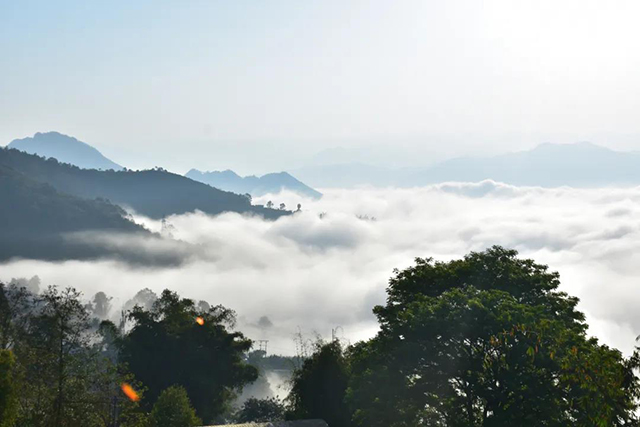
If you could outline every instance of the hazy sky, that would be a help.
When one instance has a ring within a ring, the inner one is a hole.
[[[102,1],[0,1],[0,144],[41,131],[58,130],[95,145],[113,160],[130,167],[163,166],[182,172],[194,166],[202,169],[233,168],[245,173],[299,167],[325,148],[346,147],[336,155],[338,160],[345,158],[395,165],[417,165],[453,155],[503,152],[531,147],[542,142],[572,142],[586,140],[620,149],[640,149],[640,1],[372,1]]]

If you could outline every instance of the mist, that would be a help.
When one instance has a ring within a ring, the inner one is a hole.
[[[590,189],[518,187],[487,181],[476,183],[450,183],[410,189],[393,189],[323,190],[324,198],[310,201],[292,193],[268,194],[253,203],[284,203],[290,208],[302,204],[302,212],[273,221],[232,213],[212,217],[199,212],[167,218],[166,224],[136,215],[136,221],[155,232],[166,234],[162,240],[92,234],[74,236],[99,247],[106,245],[134,253],[140,251],[158,254],[154,259],[180,259],[163,265],[131,263],[126,258],[83,261],[48,262],[31,260],[13,260],[0,266],[0,280],[38,275],[42,287],[52,285],[76,287],[89,299],[100,290],[113,297],[111,317],[119,316],[120,307],[145,287],[158,293],[166,288],[178,291],[182,296],[227,306],[238,313],[238,329],[254,340],[269,339],[269,353],[295,355],[294,334],[330,336],[332,329],[339,327],[340,337],[350,343],[373,336],[378,325],[371,311],[374,305],[384,303],[386,284],[394,269],[410,266],[416,256],[448,260],[495,245],[517,249],[522,257],[530,257],[561,273],[561,289],[581,299],[579,308],[587,314],[590,333],[627,354],[631,352],[640,327],[638,284],[640,275],[636,267],[640,259],[640,187],[620,189]]]

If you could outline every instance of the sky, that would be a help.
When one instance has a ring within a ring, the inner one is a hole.
[[[388,166],[420,166],[452,156],[500,153],[531,148],[542,142],[566,143],[588,141],[622,150],[640,149],[640,28],[637,24],[640,8],[638,1],[447,1],[401,0],[333,1],[113,1],[109,2],[2,0],[0,10],[0,145],[42,131],[56,130],[92,144],[116,162],[133,168],[162,166],[181,173],[193,167],[206,170],[231,168],[247,174],[297,168],[327,156],[334,161],[363,161]]]

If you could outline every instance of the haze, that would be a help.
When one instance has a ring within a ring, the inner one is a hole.
[[[640,132],[639,28],[636,22],[640,9],[638,2],[552,1],[526,2],[325,1],[223,2],[122,2],[97,3],[32,1],[0,3],[0,144],[50,129],[73,135],[99,148],[106,156],[132,168],[160,166],[182,173],[193,167],[205,170],[232,168],[240,173],[260,173],[297,168],[318,161],[343,162],[359,161],[386,166],[423,166],[449,157],[473,154],[494,154],[529,148],[543,142],[566,143],[586,140],[615,149],[633,150]]]

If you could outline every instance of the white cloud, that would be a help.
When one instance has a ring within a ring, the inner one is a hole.
[[[121,240],[115,236],[92,238],[95,243],[151,253],[150,259],[170,258],[171,253],[185,262],[160,268],[133,266],[120,261],[68,262],[15,261],[5,264],[0,271],[0,279],[38,274],[44,284],[78,287],[88,296],[102,289],[122,304],[142,288],[178,290],[184,296],[223,304],[239,312],[239,328],[255,339],[269,339],[271,352],[294,353],[295,347],[292,337],[299,327],[308,334],[314,329],[328,338],[333,327],[343,326],[345,338],[353,341],[371,336],[377,330],[371,308],[385,300],[385,287],[393,269],[407,267],[416,256],[447,260],[496,244],[518,249],[523,257],[530,257],[560,272],[563,290],[581,298],[580,308],[587,313],[592,333],[628,354],[640,329],[640,294],[637,290],[640,279],[640,188],[594,190],[522,188],[487,181],[474,184],[445,184],[413,189],[328,190],[320,201],[304,200],[291,193],[265,196],[255,202],[272,200],[293,206],[301,201],[304,212],[272,222],[231,213],[212,218],[198,212],[170,218],[173,236],[182,242]],[[140,218],[151,230],[161,231],[161,223]],[[258,327],[260,317],[267,316],[274,325],[269,328]],[[359,219],[355,215],[375,217],[376,221]]]

